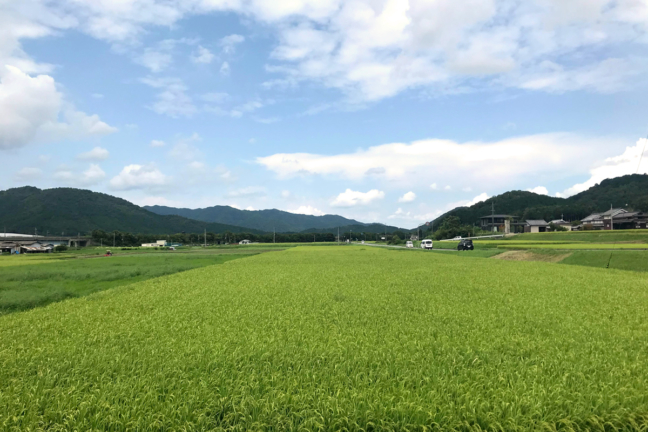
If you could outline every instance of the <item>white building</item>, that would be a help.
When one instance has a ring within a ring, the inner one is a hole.
[[[159,240],[154,243],[146,243],[142,244],[142,247],[166,247],[167,243],[167,241],[165,240]]]

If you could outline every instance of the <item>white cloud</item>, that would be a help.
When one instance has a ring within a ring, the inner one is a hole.
[[[22,183],[28,182],[40,179],[44,173],[41,169],[34,167],[26,167],[19,170],[14,176],[14,181]]]
[[[199,134],[193,132],[192,136],[179,138],[174,146],[169,150],[168,155],[169,158],[175,161],[179,160],[188,161],[194,161],[203,157],[202,151],[194,144],[203,141]]]
[[[433,183],[430,185],[430,189],[435,190],[439,189],[438,188],[438,187],[437,183]]]
[[[530,192],[531,192],[542,195],[549,195],[549,193],[546,187],[540,186],[533,188],[527,190]]]
[[[93,93],[91,96],[96,99],[103,99],[104,97],[104,95],[99,93]]]
[[[91,151],[79,154],[77,157],[78,160],[93,161],[102,161],[108,159],[110,153],[106,149],[99,147],[94,147]]]
[[[388,219],[392,220],[396,219],[401,221],[416,222],[417,225],[434,219],[443,213],[442,211],[437,211],[429,212],[421,214],[415,214],[410,211],[405,211],[401,208],[398,208],[396,212],[388,216]]]
[[[118,50],[132,52],[152,25],[168,28],[192,15],[231,11],[270,28],[278,38],[269,70],[282,75],[279,81],[298,82],[309,80],[343,91],[354,101],[369,101],[389,97],[411,88],[428,88],[439,91],[478,88],[490,85],[510,86],[538,91],[561,91],[582,90],[602,92],[616,91],[629,85],[635,73],[644,73],[643,57],[632,57],[641,47],[648,24],[648,4],[643,0],[536,0],[522,1],[500,0],[435,0],[384,1],[302,0],[274,2],[263,1],[193,0],[160,2],[151,0],[119,1],[62,0],[57,2],[24,0],[7,3],[0,15],[0,26],[3,30],[0,55],[30,74],[51,70],[51,65],[37,64],[25,54],[20,45],[20,39],[41,37],[71,28],[111,43]],[[151,53],[144,52],[139,60],[153,71],[163,70],[169,63],[164,50],[156,45]],[[221,40],[222,49],[229,54],[245,39],[239,35],[230,35]]]
[[[116,129],[106,124],[95,115],[89,116],[64,103],[62,94],[57,90],[54,79],[47,75],[40,75],[33,77],[13,66],[0,67],[0,150],[5,149],[19,148],[33,141],[51,142],[66,139],[82,139],[91,136],[98,136],[113,133]],[[59,121],[59,117],[63,117],[65,121]]]
[[[111,179],[109,184],[111,189],[123,191],[125,190],[144,189],[156,188],[165,186],[169,183],[170,178],[162,173],[154,164],[144,165],[130,164],[132,165],[125,166],[119,174]]]
[[[406,193],[401,197],[399,197],[398,202],[411,202],[415,200],[416,198],[416,194],[413,192],[411,191]]]
[[[163,147],[165,146],[165,142],[160,140],[152,140],[150,143],[150,147],[156,148]]]
[[[453,188],[449,185],[446,185],[444,188],[444,190],[449,191]]]
[[[384,192],[376,189],[371,190],[365,193],[348,189],[346,191],[341,193],[332,201],[330,205],[336,207],[350,207],[358,205],[366,205],[377,199],[383,199],[385,195]]]
[[[224,53],[229,54],[234,53],[237,45],[245,41],[245,37],[237,34],[233,34],[228,36],[224,37],[220,40],[220,45],[222,48]]]
[[[318,216],[321,216],[325,214],[325,213],[318,209],[312,206],[308,205],[303,205],[293,210],[288,210],[289,212],[299,214]]]
[[[485,201],[490,198],[487,193],[482,193],[474,198],[470,201],[465,204],[465,205],[469,207],[470,206],[477,204],[477,203]]]
[[[234,190],[227,193],[227,197],[258,197],[266,195],[266,188],[257,186],[249,186],[251,187],[246,187]]]
[[[173,118],[186,117],[191,117],[198,111],[193,103],[192,99],[187,93],[188,89],[182,80],[178,78],[158,78],[149,77],[141,79],[142,83],[161,90],[156,96],[158,100],[149,107],[158,114],[166,115]]]
[[[250,211],[254,211],[256,210],[253,206],[249,206],[245,208],[245,210]]]
[[[413,142],[409,144],[401,143],[386,144],[358,150],[354,153],[331,155],[324,155],[304,153],[282,153],[257,158],[256,162],[277,174],[279,178],[314,175],[331,176],[359,181],[368,177],[379,166],[382,174],[377,179],[393,187],[399,186],[410,187],[425,184],[440,178],[460,178],[463,184],[482,184],[487,181],[492,188],[503,188],[534,175],[550,175],[556,178],[587,172],[596,160],[622,146],[622,140],[609,137],[599,138],[585,137],[573,134],[546,134],[516,137],[494,142],[481,142],[477,141],[462,143],[447,140],[431,139]],[[433,191],[436,183],[431,184]]]
[[[462,191],[465,192],[471,192],[472,190],[472,188],[470,187],[466,187],[462,188]]]
[[[220,68],[220,73],[225,76],[228,76],[230,73],[231,69],[229,64],[226,60],[225,62],[223,62]]]
[[[85,187],[95,185],[99,183],[105,179],[106,174],[97,164],[91,164],[88,169],[80,173],[76,173],[66,168],[58,170],[53,176],[54,179],[60,183],[68,185]]]
[[[644,138],[638,140],[635,146],[627,147],[623,153],[617,156],[606,158],[604,162],[590,170],[590,178],[584,182],[573,186],[562,192],[561,196],[568,197],[584,191],[592,187],[606,179],[619,177],[625,175],[638,173],[643,174],[648,173],[648,140]]]
[[[192,62],[199,64],[210,64],[214,60],[215,56],[211,51],[206,48],[202,46],[198,46],[197,50],[191,57]]]

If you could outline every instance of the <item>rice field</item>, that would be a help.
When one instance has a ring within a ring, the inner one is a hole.
[[[648,280],[640,273],[533,262],[510,262],[441,253],[402,253],[371,247],[299,247],[280,252],[262,254],[148,280],[0,317],[0,430],[50,430],[317,431],[412,431],[645,430],[648,424]]]
[[[175,273],[209,265],[222,263],[258,252],[249,251],[223,251],[219,254],[212,251],[191,254],[165,253],[140,254],[133,256],[119,256],[84,259],[77,258],[73,255],[61,254],[7,256],[0,259],[0,267],[2,271],[0,279],[0,315],[41,306],[70,298],[83,296],[96,292],[156,277]]]

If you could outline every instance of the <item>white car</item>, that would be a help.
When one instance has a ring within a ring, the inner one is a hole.
[[[421,246],[419,246],[423,249],[433,249],[433,241],[429,239],[426,239],[421,242]]]
[[[409,248],[413,248],[414,246],[413,247],[413,242],[411,241],[407,241],[406,243],[406,247]]]

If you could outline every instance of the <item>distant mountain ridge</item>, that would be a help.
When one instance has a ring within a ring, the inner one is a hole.
[[[162,215],[176,215],[205,222],[237,225],[268,232],[335,232],[337,228],[350,230],[355,227],[362,231],[364,227],[366,232],[381,232],[385,229],[392,231],[399,228],[376,224],[368,224],[336,215],[328,215],[316,216],[292,213],[275,209],[261,210],[241,210],[228,206],[216,206],[199,209],[176,208],[163,206],[145,206],[144,208],[154,213]]]
[[[182,232],[199,233],[205,230],[215,233],[222,233],[228,231],[235,233],[245,232],[254,233],[261,233],[260,231],[227,224],[207,223],[178,216],[163,216],[153,213],[123,199],[92,191],[70,188],[56,188],[43,190],[29,186],[0,191],[0,227],[8,232],[25,233],[58,234],[65,233],[66,235],[87,234],[96,229],[146,234],[170,234]]]
[[[27,186],[0,191],[0,229],[17,233],[62,234],[70,235],[89,234],[95,229],[145,234],[201,233],[205,230],[217,234],[226,232],[260,234],[273,231],[280,232],[336,233],[339,226],[341,232],[390,232],[399,228],[378,224],[367,224],[335,215],[314,216],[290,213],[278,210],[243,211],[226,206],[218,206],[198,211],[165,207],[147,207],[158,211],[153,212],[122,199],[107,194],[72,188],[57,188],[41,190],[35,187]],[[209,217],[215,208],[221,216],[222,223]],[[196,219],[196,211],[203,220]]]
[[[533,219],[543,219],[547,221],[564,218],[566,220],[579,220],[592,213],[608,210],[611,205],[616,208],[625,208],[632,210],[648,211],[648,175],[633,174],[605,180],[585,191],[567,198],[552,197],[525,191],[511,191],[493,197],[469,207],[458,207],[440,216],[434,220],[435,228],[439,226],[441,221],[450,215],[459,217],[463,225],[473,225],[479,222],[480,218],[491,214],[493,206],[496,214],[506,214],[516,216],[522,220]],[[422,225],[422,229],[427,230],[428,226]]]

